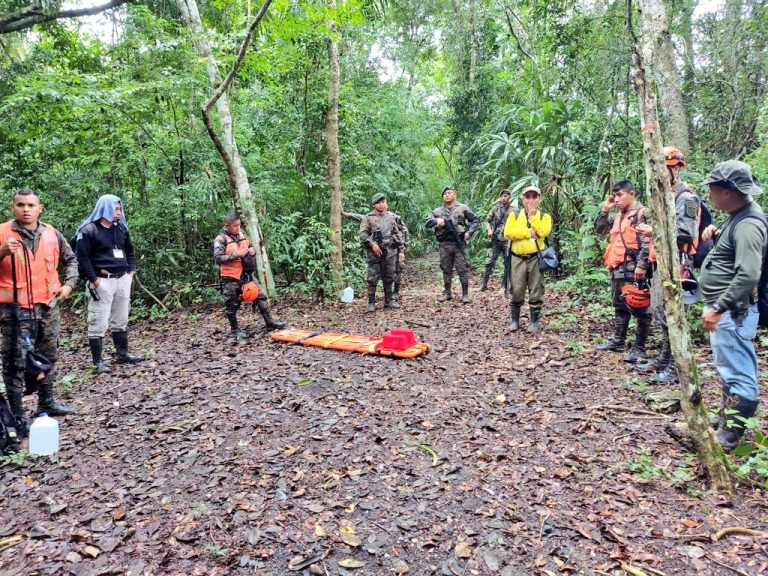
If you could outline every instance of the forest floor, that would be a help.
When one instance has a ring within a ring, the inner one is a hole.
[[[733,528],[768,530],[768,500],[763,489],[741,486],[732,497],[708,492],[695,458],[664,431],[682,418],[649,412],[643,402],[645,387],[615,353],[594,352],[590,346],[608,334],[607,321],[583,308],[566,294],[550,291],[541,334],[508,333],[508,307],[498,290],[472,293],[472,304],[435,302],[440,289],[434,255],[411,264],[401,309],[364,314],[365,301],[317,305],[285,297],[274,311],[291,326],[371,335],[392,327],[410,327],[433,348],[425,358],[402,360],[273,343],[261,329],[261,319],[241,310],[241,318],[257,335],[248,341],[232,344],[220,307],[176,313],[170,318],[133,323],[133,347],[151,355],[149,360],[95,378],[85,369],[89,361],[81,316],[68,316],[60,359],[61,399],[77,408],[77,414],[60,420],[61,450],[55,459],[39,458],[0,468],[0,574],[161,574],[500,575],[607,575],[768,574],[768,539],[727,530]],[[708,350],[699,351],[708,404],[714,405],[719,393]]]

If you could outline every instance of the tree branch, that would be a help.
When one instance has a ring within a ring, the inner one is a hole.
[[[42,3],[37,1],[12,13],[0,16],[0,35],[28,29],[38,24],[56,20],[97,14],[137,0],[111,0],[106,3],[91,7],[77,8],[46,13]]]

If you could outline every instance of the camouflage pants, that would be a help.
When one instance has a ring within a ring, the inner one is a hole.
[[[623,287],[634,282],[634,273],[632,272],[623,276],[612,273],[611,284],[612,304],[617,312],[622,312],[630,314],[636,317],[646,317],[651,318],[651,310],[648,308],[641,312],[635,312],[629,309],[621,297]]]
[[[221,277],[221,289],[222,293],[225,298],[225,315],[232,316],[236,315],[241,305],[241,297],[242,287],[245,281],[232,278]],[[257,305],[261,302],[266,302],[267,299],[259,285],[259,295],[256,301]]]
[[[544,283],[544,276],[539,267],[539,262],[537,254],[518,256],[512,253],[511,275],[512,279],[511,284],[511,296],[510,305],[519,307],[523,305],[525,301],[526,289],[528,292],[528,301],[531,309],[539,309],[543,306],[544,294],[545,290]]]
[[[58,340],[60,329],[60,318],[59,307],[50,308],[44,305],[35,305],[37,320],[29,320],[32,316],[32,310],[19,309],[19,327],[14,341],[14,321],[12,317],[12,305],[6,304],[0,304],[0,332],[2,336],[2,344],[0,349],[2,357],[3,380],[8,395],[21,394],[24,388],[24,378],[26,358],[26,348],[24,344],[24,337],[29,336],[36,352],[40,353],[53,363],[57,360]],[[54,368],[49,372],[43,382],[43,386],[50,385],[55,381],[55,363]]]
[[[509,242],[497,240],[492,242],[490,247],[487,250],[487,254],[485,262],[485,268],[486,272],[492,271],[499,256],[504,256],[507,252],[509,248]]]
[[[459,276],[462,285],[467,285],[469,281],[469,264],[465,252],[454,242],[450,242],[446,241],[439,244],[439,250],[440,266],[443,276],[444,286],[449,287],[452,282],[454,265]]]
[[[375,297],[378,281],[381,277],[384,289],[385,298],[392,293],[392,287],[395,280],[398,255],[397,250],[389,249],[383,253],[381,257],[377,257],[372,251],[368,251],[367,256],[367,282],[369,299]]]
[[[406,267],[405,262],[401,263],[397,257],[396,262],[394,276],[394,282],[396,286],[400,286],[402,279],[403,273]]]

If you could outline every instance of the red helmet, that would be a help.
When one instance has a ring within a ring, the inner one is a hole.
[[[241,297],[243,302],[249,303],[255,301],[258,297],[260,293],[258,284],[254,281],[251,281],[244,284],[242,288]]]
[[[667,146],[663,148],[665,163],[668,166],[672,166],[679,165],[684,168],[686,167],[685,156],[679,148],[675,146]]]
[[[651,303],[650,289],[647,282],[643,281],[625,285],[622,289],[621,299],[625,302],[628,308],[633,311],[642,311],[648,308]]]

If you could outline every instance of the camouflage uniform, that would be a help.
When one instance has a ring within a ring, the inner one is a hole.
[[[385,307],[391,307],[393,303],[393,286],[395,278],[395,271],[400,249],[400,229],[398,225],[399,217],[393,213],[388,211],[380,213],[373,209],[361,220],[359,237],[361,242],[366,249],[368,267],[367,271],[368,303],[375,304],[375,297],[378,280],[382,279],[384,291]],[[374,242],[382,249],[382,256],[376,256],[372,249]]]
[[[505,266],[505,278],[509,273],[509,269],[507,257],[509,253],[509,243],[504,237],[504,229],[507,218],[510,213],[518,214],[510,202],[505,206],[498,200],[490,211],[485,220],[486,230],[490,229],[494,233],[490,239],[490,244],[487,250],[487,255],[485,263],[485,269],[480,290],[485,290],[494,268],[499,255],[503,255]]]
[[[14,304],[0,304],[0,323],[3,381],[10,406],[17,420],[22,435],[26,434],[27,422],[23,412],[22,398],[23,394],[26,357],[25,337],[29,336],[36,352],[45,356],[54,366],[39,385],[38,394],[38,412],[47,410],[54,406],[53,392],[60,326],[60,309],[58,305],[51,307],[44,304],[34,304],[33,308],[18,308],[18,328],[13,319]],[[72,248],[57,229],[56,233],[59,243],[59,273],[63,280],[63,284],[74,288],[78,278],[77,260]],[[43,227],[49,225],[40,223],[34,232],[21,228],[15,220],[12,224],[12,230],[18,233],[24,246],[33,253],[37,252]]]
[[[436,208],[426,216],[425,224],[427,228],[435,227],[436,237],[439,243],[440,267],[443,275],[444,289],[444,298],[451,299],[451,288],[454,265],[459,276],[463,294],[467,295],[469,280],[469,265],[465,249],[464,235],[467,231],[472,236],[478,227],[478,221],[476,216],[467,205],[455,202],[451,207],[443,206]],[[439,218],[452,221],[457,238],[449,231],[448,226],[440,227],[436,224]]]

